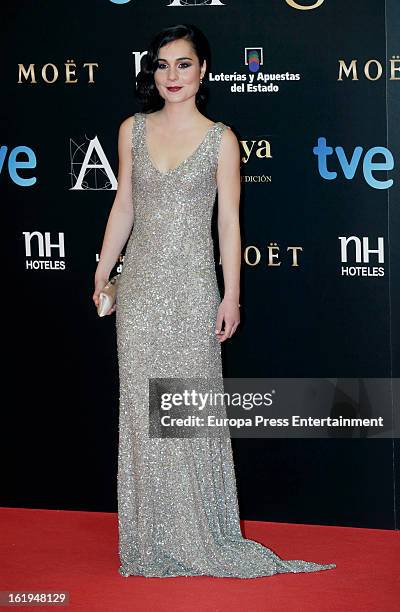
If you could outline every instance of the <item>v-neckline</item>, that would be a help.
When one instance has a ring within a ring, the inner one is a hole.
[[[212,129],[220,122],[213,123],[207,130],[204,137],[200,143],[190,155],[183,160],[175,167],[164,172],[159,169],[155,164],[150,155],[149,149],[147,143],[147,122],[145,113],[141,113],[142,118],[143,122],[143,135],[144,147],[147,158],[152,167],[158,174],[162,176],[166,176],[178,170],[182,166],[194,157],[195,155],[203,145]]]

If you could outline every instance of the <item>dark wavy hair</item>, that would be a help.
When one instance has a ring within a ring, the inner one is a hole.
[[[192,24],[177,24],[163,29],[154,37],[149,46],[147,53],[142,57],[141,64],[141,69],[136,78],[136,88],[135,95],[142,106],[142,112],[152,113],[163,108],[165,101],[160,95],[154,81],[154,73],[157,68],[157,60],[160,48],[172,41],[182,38],[190,42],[199,60],[200,67],[206,59],[206,70],[203,80],[209,72],[211,57],[210,47],[207,39],[201,30]],[[208,90],[203,81],[200,85],[195,97],[195,101],[197,108],[201,111],[205,106],[208,99]]]

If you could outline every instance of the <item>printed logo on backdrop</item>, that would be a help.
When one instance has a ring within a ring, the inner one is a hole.
[[[165,6],[172,7],[177,7],[200,6],[225,6],[225,4],[219,0],[173,0]],[[302,4],[295,0],[284,0],[289,6],[295,9],[300,10],[310,10],[315,9],[319,7],[323,4],[325,0],[316,0],[311,4]],[[110,0],[110,2],[116,4],[121,5],[129,3],[132,0]]]
[[[300,267],[301,263],[301,253],[304,247],[297,245],[282,245],[275,241],[270,241],[265,248],[258,245],[248,245],[244,247],[243,254],[243,258],[244,264],[252,268],[257,267],[261,265],[267,268],[280,268],[283,263],[284,268],[291,268],[295,269]],[[222,260],[220,255],[219,264],[222,265]]]
[[[0,145],[0,175],[8,173],[8,175],[15,184],[21,187],[29,187],[35,184],[37,180],[35,176],[25,177],[27,176],[21,176],[18,171],[21,169],[25,172],[26,169],[35,169],[37,166],[35,153],[31,148],[23,145],[14,147],[9,150],[6,145]],[[4,169],[6,162],[7,158],[7,169]]]
[[[71,190],[117,190],[117,180],[97,136],[92,139],[88,139],[84,142],[79,144],[70,138],[70,162]]]
[[[286,71],[272,72],[261,71],[260,67],[264,65],[264,58],[263,47],[245,47],[243,65],[247,67],[247,72],[224,72],[216,73],[210,72],[208,76],[210,83],[215,83],[219,84],[232,93],[237,94],[261,94],[276,93],[280,91],[282,82],[299,82],[301,78],[300,73],[293,73],[287,70]]]
[[[354,264],[352,265],[341,265],[341,276],[355,277],[354,276],[380,277],[384,276],[384,267],[372,263],[384,264],[384,237],[379,237],[374,240],[372,245],[372,239],[367,236],[360,238],[356,236],[339,236],[340,246],[340,258],[342,264]]]
[[[224,6],[225,4],[219,0],[173,0],[165,6],[172,7],[195,6]],[[129,3],[132,0],[110,0],[112,3],[121,5]]]
[[[363,67],[357,67],[357,61],[359,60],[354,59],[347,65],[344,59],[339,59],[339,72],[338,81],[343,81],[346,79],[353,81],[359,81],[362,72],[367,80],[376,81],[382,77],[383,71],[383,67],[380,61],[375,59],[371,59],[364,63]],[[389,71],[388,69],[389,80],[400,80],[400,55],[393,55],[391,59],[389,59]]]
[[[172,0],[167,6],[181,7],[186,6],[221,6],[225,4],[217,0]],[[303,4],[295,0],[284,0],[289,6],[298,10],[311,10],[319,7],[323,4],[325,0],[315,0],[310,4]],[[121,2],[117,0],[117,3],[121,3]],[[127,0],[122,0],[123,3]]]
[[[390,150],[385,147],[381,146],[372,147],[364,152],[363,147],[358,146],[346,154],[342,146],[337,146],[333,149],[331,146],[327,146],[327,142],[325,137],[319,137],[317,141],[319,143],[313,149],[313,153],[316,154],[318,171],[321,177],[326,180],[335,180],[338,176],[338,171],[330,169],[334,166],[346,179],[351,180],[355,178],[356,174],[362,174],[367,184],[376,189],[389,189],[393,184],[393,179],[382,180],[374,174],[378,172],[382,172],[386,173],[394,168],[394,158]],[[328,157],[332,156],[330,160],[328,169]]]
[[[225,6],[225,4],[219,0],[173,0],[165,6],[170,7],[178,7],[199,6]]]
[[[263,51],[262,47],[253,47],[249,48],[245,47],[245,63],[248,67],[251,72],[257,72],[263,63]]]
[[[64,234],[63,232],[53,235],[49,232],[32,231],[32,232],[24,231],[23,233],[25,244],[25,257],[26,255],[25,269],[30,270],[65,270],[66,266],[64,261],[65,255]]]
[[[246,139],[238,139],[241,147],[241,169],[246,171],[248,162],[256,162],[258,161],[262,163],[262,168],[264,169],[264,164],[273,157],[271,151],[271,141],[266,137],[256,137],[258,138]],[[257,172],[251,173],[241,173],[241,181],[247,183],[272,183],[272,175],[262,172],[261,174]]]
[[[73,60],[68,60],[59,67],[53,63],[47,63],[40,67],[33,63],[26,67],[22,63],[18,64],[18,84],[28,83],[29,85],[38,84],[38,79],[40,76],[42,81],[48,85],[54,84],[59,81],[68,85],[78,84],[86,75],[85,83],[95,83],[94,74],[94,68],[98,68],[99,64],[95,62],[85,62],[80,66]]]

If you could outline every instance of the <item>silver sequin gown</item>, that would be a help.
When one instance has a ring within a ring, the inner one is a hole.
[[[217,190],[216,172],[221,135],[227,126],[220,122],[214,123],[197,149],[177,167],[166,172],[159,171],[151,160],[146,144],[146,118],[144,113],[136,113],[132,136],[133,157],[132,184],[135,215],[133,229],[128,241],[117,293],[116,323],[120,386],[119,452],[118,463],[118,510],[120,574],[159,577],[206,575],[220,577],[250,578],[288,572],[310,572],[337,567],[333,563],[325,565],[299,560],[284,560],[260,543],[243,538],[240,528],[236,486],[230,438],[150,438],[148,434],[148,377],[222,377],[221,347],[215,335],[215,325],[220,296],[216,280],[211,229],[211,216]]]

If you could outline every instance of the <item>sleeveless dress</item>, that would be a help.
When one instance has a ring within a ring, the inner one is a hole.
[[[125,257],[117,291],[116,326],[120,389],[118,476],[119,573],[123,576],[165,577],[206,575],[220,577],[251,578],[289,572],[311,572],[337,567],[333,563],[325,565],[299,560],[284,560],[258,542],[243,538],[240,528],[235,475],[230,438],[149,438],[148,377],[222,377],[221,346],[215,335],[216,314],[221,300],[217,284],[211,232],[211,218],[217,190],[216,175],[221,135],[229,127],[220,122],[212,124],[197,149],[174,169],[162,173],[153,163],[146,144],[146,114],[135,113],[132,134],[132,183],[134,210],[134,224],[126,246]]]

